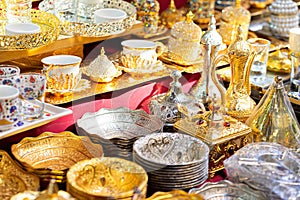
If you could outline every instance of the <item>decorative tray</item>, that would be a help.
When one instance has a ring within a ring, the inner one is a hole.
[[[48,12],[55,13],[61,21],[61,34],[70,35],[82,36],[89,37],[98,37],[107,36],[122,32],[132,27],[136,20],[136,11],[135,7],[131,4],[125,1],[121,0],[107,0],[99,1],[102,3],[81,5],[79,2],[77,6],[74,6],[74,0],[60,1],[56,1],[58,10],[54,11],[54,1],[50,0],[43,0],[39,5],[40,10]],[[114,21],[113,22],[97,23],[94,22],[93,12],[101,8],[115,8],[123,10],[127,13],[127,17],[123,19]]]
[[[41,118],[30,121],[20,121],[11,129],[4,131],[0,131],[0,139],[1,139],[14,135],[18,134],[18,133],[26,131],[43,125],[48,123],[56,119],[67,115],[72,114],[72,110],[65,108],[63,108],[46,103],[45,104],[44,114]]]
[[[41,30],[39,33],[30,34],[14,35],[6,35],[5,32],[6,18],[6,14],[5,10],[1,10],[0,13],[1,28],[0,29],[0,50],[18,50],[29,49],[38,47],[49,44],[57,40],[60,32],[59,26],[60,22],[58,18],[54,15],[50,13],[45,12],[33,9],[32,8],[31,15],[32,23],[39,25]]]

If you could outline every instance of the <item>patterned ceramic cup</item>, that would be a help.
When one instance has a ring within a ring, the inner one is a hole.
[[[25,120],[34,119],[42,117],[44,113],[44,109],[45,105],[44,100],[46,84],[46,77],[44,74],[36,73],[23,73],[25,74],[20,74],[16,81],[20,94],[20,98],[22,99],[22,113],[24,117]]]
[[[5,64],[1,65],[0,66],[0,85],[3,85],[16,86],[15,81],[16,77],[20,74],[20,68],[16,66],[12,65],[8,65]]]
[[[3,131],[11,129],[16,122],[17,122],[20,116],[20,107],[19,100],[18,95],[19,97],[19,93],[18,89],[12,86],[4,85],[0,85],[0,131]]]

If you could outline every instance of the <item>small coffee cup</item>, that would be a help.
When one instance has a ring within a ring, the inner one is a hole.
[[[41,60],[43,64],[43,70],[46,75],[47,81],[47,89],[51,92],[55,92],[64,93],[73,91],[77,86],[81,79],[81,75],[80,66],[82,60],[80,57],[72,55],[55,55],[53,56],[46,57]]]
[[[289,40],[290,50],[294,52],[300,52],[300,28],[296,27],[298,28],[294,28],[290,29],[289,36]]]
[[[16,78],[20,73],[20,68],[16,66],[7,64],[4,64],[0,65],[0,85],[3,85],[16,86]]]
[[[127,13],[124,11],[120,9],[112,8],[101,8],[103,9],[99,9],[94,12],[94,19],[95,23],[102,23],[116,21],[121,20],[127,17]]]
[[[0,131],[3,131],[8,130],[12,128],[14,124],[18,122],[20,115],[20,101],[18,97],[19,95],[19,90],[16,88],[12,86],[4,85],[0,85]]]
[[[40,26],[32,23],[10,23],[12,24],[7,24],[5,28],[6,34],[7,35],[13,35],[28,34],[32,34],[39,33],[40,31]]]
[[[121,44],[123,48],[122,53],[122,63],[124,67],[131,68],[137,68],[142,67],[141,64],[154,65],[157,61],[158,56],[162,53],[157,51],[158,44],[152,41],[144,40],[134,39],[132,40],[126,40],[121,42]]]

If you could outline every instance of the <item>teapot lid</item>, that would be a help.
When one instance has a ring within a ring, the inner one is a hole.
[[[229,45],[228,50],[229,54],[232,54],[236,56],[249,55],[251,51],[250,47],[248,43],[243,37],[243,31],[241,25],[239,25],[238,28],[236,37],[233,43]]]
[[[214,16],[215,15],[211,15],[208,29],[202,37],[201,42],[203,44],[209,44],[213,46],[217,46],[222,44],[222,39],[221,35],[217,32],[216,27],[216,20]]]

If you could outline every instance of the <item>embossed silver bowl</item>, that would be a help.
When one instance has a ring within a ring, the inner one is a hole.
[[[224,165],[228,175],[228,179],[234,182],[240,182],[245,183],[251,187],[262,192],[267,195],[268,199],[297,199],[300,195],[300,155],[292,150],[276,143],[262,142],[249,144],[239,150],[232,156],[224,161]]]
[[[211,182],[209,182],[205,183],[205,184],[198,188],[194,188],[189,191],[190,194],[199,194],[205,198],[203,199],[210,200],[234,200],[238,199],[245,200],[266,200],[266,199],[263,195],[263,194],[258,191],[256,191],[247,186],[247,185],[239,183],[233,183],[227,180],[223,180],[215,183]]]
[[[160,132],[163,126],[163,122],[156,116],[147,114],[144,110],[132,110],[128,108],[124,107],[120,107],[115,109],[111,109],[103,108],[96,112],[92,113],[87,113],[82,116],[76,123],[77,131],[79,135],[83,135],[87,136],[95,143],[101,144],[103,148],[105,155],[113,157],[119,157],[131,160],[132,154],[132,147],[134,142],[139,138],[148,134],[156,132]]]
[[[153,190],[168,191],[176,189],[187,189],[198,186],[208,178],[208,163],[209,147],[199,139],[186,134],[162,132],[164,133],[154,133],[141,138],[136,141],[133,146],[133,160],[144,168],[148,172],[149,180],[149,186]]]

